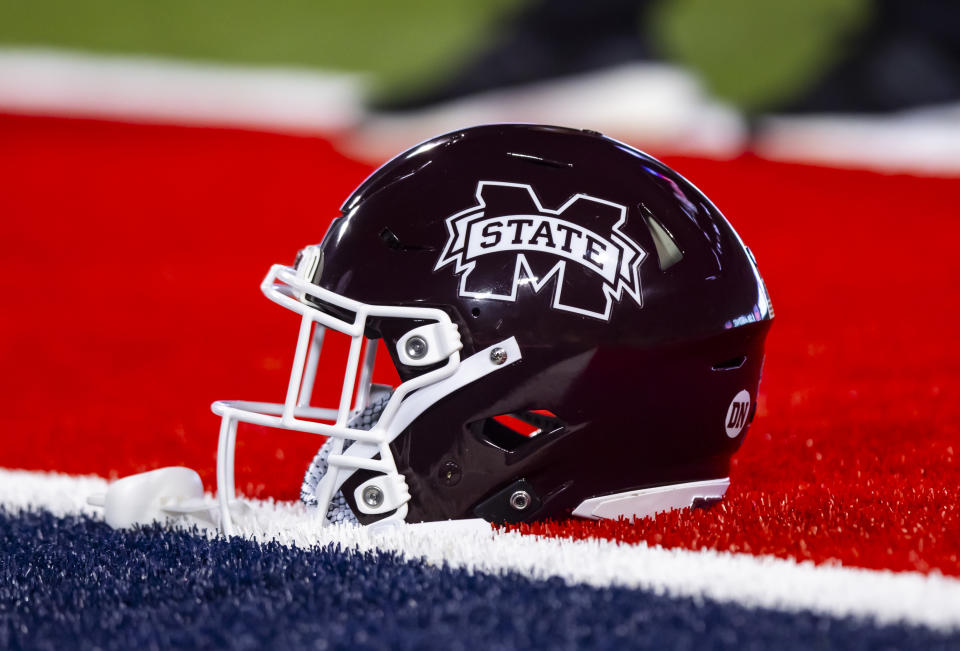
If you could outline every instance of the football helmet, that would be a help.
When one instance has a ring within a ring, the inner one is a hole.
[[[508,523],[575,516],[590,518],[635,517],[721,498],[727,486],[731,457],[741,444],[755,412],[767,333],[774,315],[753,256],[717,208],[687,180],[649,155],[595,132],[537,125],[492,125],[458,130],[422,143],[381,166],[348,197],[320,243],[303,248],[293,266],[273,265],[261,287],[266,297],[301,316],[292,372],[283,404],[220,400],[212,408],[221,418],[217,478],[223,528],[230,532],[235,435],[239,421],[328,436],[304,479],[303,501],[315,505],[320,521],[419,522],[475,518]],[[343,378],[337,406],[321,407],[311,404],[316,377],[332,373]],[[322,343],[329,330],[349,336],[346,369],[323,364]],[[377,349],[388,355],[401,380],[395,388],[372,384]]]

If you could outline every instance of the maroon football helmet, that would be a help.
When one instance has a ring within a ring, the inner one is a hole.
[[[393,519],[411,522],[474,518],[500,522],[550,518],[639,516],[720,498],[727,487],[729,465],[755,413],[766,335],[774,313],[751,253],[715,206],[682,176],[646,154],[595,132],[534,125],[491,125],[451,132],[416,146],[382,166],[349,197],[321,243],[302,250],[294,267],[274,266],[263,285],[266,295],[304,317],[286,403],[219,402],[213,408],[223,416],[218,477],[223,507],[233,498],[233,444],[238,420],[329,435],[306,475],[302,498],[329,520],[369,523]],[[309,405],[324,332],[333,328],[352,337],[339,407],[327,410]],[[370,383],[376,349],[388,353],[402,381],[395,389]]]

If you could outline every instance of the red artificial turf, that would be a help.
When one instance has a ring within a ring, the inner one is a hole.
[[[371,169],[341,156],[323,140],[221,130],[129,125],[0,116],[0,262],[4,304],[0,314],[0,389],[4,398],[0,466],[115,476],[178,462],[198,468],[212,489],[217,423],[207,406],[217,398],[282,399],[292,357],[298,319],[260,296],[257,285],[272,262],[290,262],[301,245],[319,241],[341,200]],[[743,551],[880,568],[960,574],[960,510],[955,496],[960,475],[960,346],[956,344],[959,218],[954,198],[960,181],[833,170],[742,158],[731,162],[669,159],[716,202],[756,253],[776,307],[758,415],[734,466],[728,500],[709,510],[669,514],[635,524],[578,522],[537,525],[529,530],[575,536],[596,535],[682,547]],[[240,488],[248,495],[295,498],[303,469],[320,441],[312,437],[246,427],[240,434],[237,459]]]

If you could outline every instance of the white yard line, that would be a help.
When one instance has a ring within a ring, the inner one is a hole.
[[[347,129],[357,122],[362,112],[363,79],[356,75],[293,68],[240,66],[190,62],[150,57],[97,55],[71,51],[23,48],[0,48],[0,111],[72,117],[86,117],[127,121],[247,128],[298,133],[326,132]]]
[[[341,526],[321,528],[299,504],[254,502],[250,512],[236,523],[244,537],[308,546],[338,543],[364,550],[393,551],[408,559],[424,559],[427,563],[489,573],[516,572],[534,579],[562,577],[567,583],[635,588],[676,596],[702,597],[749,606],[793,612],[807,610],[826,615],[865,617],[880,623],[907,623],[943,630],[960,630],[960,580],[933,574],[881,571],[800,563],[775,558],[710,551],[691,551],[594,540],[571,540],[478,530],[448,530],[410,526],[375,533],[358,527]],[[105,491],[106,481],[95,477],[80,477],[24,471],[0,470],[0,503],[9,509],[46,509],[58,515],[81,514],[99,517],[98,510],[85,504],[86,495]]]

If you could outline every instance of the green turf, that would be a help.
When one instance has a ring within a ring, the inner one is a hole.
[[[278,0],[274,2],[239,0],[0,0],[0,44],[47,45],[110,53],[139,53],[256,64],[287,64],[369,72],[381,84],[401,84],[422,79],[435,71],[438,75],[457,53],[477,47],[488,33],[492,19],[517,5],[519,0],[406,0],[395,2],[364,0],[341,0],[322,2],[306,0]]]
[[[495,35],[497,23],[522,6],[524,0],[405,0],[398,2],[363,0],[277,0],[273,2],[239,0],[0,0],[0,44],[52,46],[110,53],[137,53],[253,64],[287,64],[367,72],[381,92],[428,84],[448,73]],[[645,27],[669,55],[700,71],[715,92],[748,108],[762,106],[786,95],[835,52],[840,36],[865,15],[866,0],[805,0],[801,2],[770,2],[766,0],[680,0],[657,3]]]
[[[658,36],[663,49],[674,58],[699,71],[714,93],[732,100],[746,109],[760,109],[786,99],[812,77],[850,42],[850,37],[867,17],[868,0],[679,0],[672,2],[661,2],[652,23],[654,34]]]

